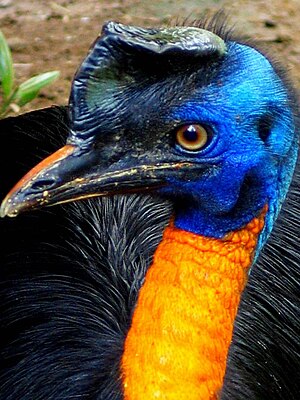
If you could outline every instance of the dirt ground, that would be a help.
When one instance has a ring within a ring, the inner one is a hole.
[[[70,84],[77,67],[101,29],[103,22],[109,20],[117,20],[124,23],[145,26],[169,25],[172,20],[190,18],[194,20],[204,15],[211,15],[222,7],[229,16],[230,23],[235,26],[236,31],[247,37],[252,37],[269,50],[282,64],[288,68],[296,87],[300,88],[300,0],[235,0],[231,1],[223,0],[98,0],[0,0],[0,28],[5,35],[12,50],[15,65],[17,82],[21,82],[35,74],[55,69],[61,72],[60,78],[53,84],[42,91],[38,98],[25,107],[25,111],[55,104],[67,104]]]

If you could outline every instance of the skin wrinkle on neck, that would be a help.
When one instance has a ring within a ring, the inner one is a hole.
[[[225,371],[227,354],[232,335],[233,325],[241,295],[246,283],[248,271],[252,263],[259,235],[263,228],[267,207],[265,207],[260,215],[238,231],[230,233],[221,239],[208,238],[178,229],[172,223],[166,228],[162,241],[155,252],[153,264],[147,272],[144,285],[141,289],[129,332],[125,341],[122,363],[122,375],[125,400],[155,399],[178,400],[186,397],[192,400],[215,400],[220,392]]]

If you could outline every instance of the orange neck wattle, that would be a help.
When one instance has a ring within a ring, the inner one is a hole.
[[[209,400],[216,399],[221,389],[225,370],[227,353],[232,338],[233,324],[242,292],[245,286],[248,270],[251,265],[259,234],[264,226],[265,209],[258,218],[253,219],[246,227],[221,239],[207,238],[178,229],[173,226],[166,228],[163,238],[154,255],[154,260],[145,277],[145,282],[140,291],[131,326],[126,339],[122,361],[122,376],[125,400]]]

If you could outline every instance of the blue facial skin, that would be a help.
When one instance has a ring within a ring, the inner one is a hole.
[[[268,205],[265,227],[260,235],[257,250],[257,255],[271,231],[275,220],[288,190],[297,158],[297,141],[295,130],[294,119],[286,89],[268,60],[259,52],[248,46],[230,42],[228,46],[228,51],[219,75],[207,86],[195,90],[189,101],[173,110],[172,118],[183,122],[198,123],[208,127],[213,130],[213,139],[207,147],[199,152],[189,153],[177,146],[177,153],[207,167],[206,171],[198,179],[184,182],[175,179],[169,180],[170,186],[160,191],[176,197],[179,205],[176,212],[175,227],[209,237],[222,238],[227,232],[238,230],[260,213],[264,205]],[[185,201],[187,207],[181,208]]]

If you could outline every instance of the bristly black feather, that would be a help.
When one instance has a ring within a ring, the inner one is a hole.
[[[191,26],[207,30],[214,33],[221,38],[226,42],[230,40],[234,40],[234,26],[229,24],[229,17],[227,13],[222,9],[217,12],[211,16],[204,15],[199,19],[192,19],[191,17],[187,18],[180,23],[177,22],[177,25]]]
[[[93,199],[64,206],[59,206],[20,216],[14,220],[1,220],[0,287],[0,400],[53,400],[86,399],[119,400],[123,398],[120,377],[120,362],[125,338],[139,290],[152,257],[171,212],[170,204],[144,196],[131,196],[106,199]],[[272,235],[251,275],[240,306],[228,359],[227,370],[221,400],[269,400],[298,399],[300,391],[300,325],[299,217],[299,165],[290,194]],[[2,198],[16,181],[43,157],[63,145],[68,128],[68,120],[65,108],[50,108],[0,122],[0,192]],[[212,30],[226,40],[236,40],[242,43],[228,27],[226,18],[218,16],[212,21],[193,22],[188,24]],[[281,71],[280,77],[290,86],[284,75]],[[293,92],[290,103],[296,105]]]
[[[147,268],[150,264],[153,253],[160,240],[163,229],[169,218],[170,208],[148,197],[129,196],[106,199],[95,199],[71,205],[61,210],[37,217],[34,222],[29,215],[23,219],[21,237],[13,233],[16,240],[23,240],[22,248],[18,246],[18,254],[9,252],[2,263],[0,290],[1,294],[1,334],[2,360],[0,380],[1,386],[0,399],[71,399],[75,398],[116,400],[122,398],[120,366],[124,340],[130,325],[131,315]],[[46,224],[47,233],[40,227],[41,222]]]
[[[164,202],[144,196],[131,196],[106,199],[94,199],[21,216],[14,220],[0,220],[2,235],[0,281],[0,335],[0,399],[10,400],[93,399],[122,400],[119,367],[124,341],[140,286],[170,214],[170,206]],[[239,310],[221,399],[241,400],[246,399],[297,399],[300,388],[299,369],[300,358],[299,324],[300,302],[299,241],[299,176],[296,176],[290,195],[274,232],[251,276]],[[5,146],[1,148],[2,175],[1,182],[9,185],[26,170],[37,149],[44,152],[46,143],[53,142],[53,148],[63,140],[56,134],[67,129],[67,120],[64,109],[47,109],[0,122],[0,129],[6,132]],[[10,158],[16,150],[18,155],[18,164]],[[46,130],[39,129],[47,119]],[[7,174],[8,169],[13,172],[14,178]],[[56,139],[52,138],[53,129]]]
[[[275,71],[286,87],[290,100],[290,108],[294,111],[295,119],[299,114],[298,108],[299,100],[299,93],[295,89],[288,75],[286,66],[283,66],[281,62],[270,52],[269,48],[261,43],[245,34],[239,32],[238,26],[232,24],[228,13],[223,9],[221,9],[211,16],[204,15],[198,19],[194,19],[191,17],[176,20],[174,24],[176,26],[192,26],[210,31],[216,34],[226,42],[230,41],[249,46],[254,48],[266,57],[270,62]]]
[[[300,258],[299,250],[300,238],[300,205],[299,201],[300,173],[300,162],[298,166],[289,195],[274,230],[257,263],[253,268],[241,302],[235,324],[235,329],[233,339],[229,353],[227,368],[221,400],[244,400],[248,399],[267,400],[295,400],[299,399],[300,387]]]
[[[139,290],[165,226],[169,220],[171,209],[169,203],[146,196],[133,196],[103,199],[92,199],[21,216],[14,220],[0,220],[2,238],[0,260],[0,358],[0,400],[93,399],[117,400],[122,399],[120,364],[125,339]],[[49,143],[63,141],[67,130],[66,112],[62,109],[47,109],[0,122],[0,130],[5,132],[1,150],[1,182],[11,187],[11,180],[18,179],[39,156],[35,155],[54,150]],[[11,156],[14,151],[17,155],[17,160]],[[13,179],[7,171],[12,171]]]
[[[289,194],[270,238],[252,271],[241,302],[235,324],[234,334],[227,362],[227,368],[220,400],[243,400],[250,399],[265,400],[269,399],[278,400],[288,399],[295,400],[299,398],[300,388],[300,342],[299,338],[300,326],[300,257],[299,253],[300,233],[300,205],[299,201],[300,193],[300,161],[298,163]],[[255,48],[267,58],[287,89],[290,107],[293,111],[296,130],[300,135],[299,104],[299,94],[294,88],[285,68],[269,53],[268,49],[251,39],[240,36],[234,29],[227,31],[222,27],[227,25],[226,17],[221,11],[220,18],[217,14],[214,24],[210,25],[213,31],[226,41],[230,40]],[[208,29],[208,23],[200,22],[199,26]]]
[[[193,19],[189,17],[183,20],[177,20],[175,23],[176,26],[190,26],[208,30],[216,34],[226,42],[230,41],[249,46],[254,48],[266,57],[269,61],[277,74],[286,86],[290,101],[290,106],[294,113],[296,119],[299,114],[298,106],[299,102],[299,92],[295,90],[294,86],[291,81],[286,67],[272,54],[267,46],[247,35],[239,32],[238,25],[233,25],[230,20],[229,14],[223,9],[221,9],[211,16],[204,15],[198,19]]]
[[[235,31],[234,26],[230,24],[229,19],[230,21],[229,15],[222,9],[221,9],[210,17],[206,14],[196,19],[191,16],[183,19],[177,19],[174,23],[175,26],[179,26],[194,27],[207,30],[214,33],[221,38],[226,42],[231,40],[235,40]]]

